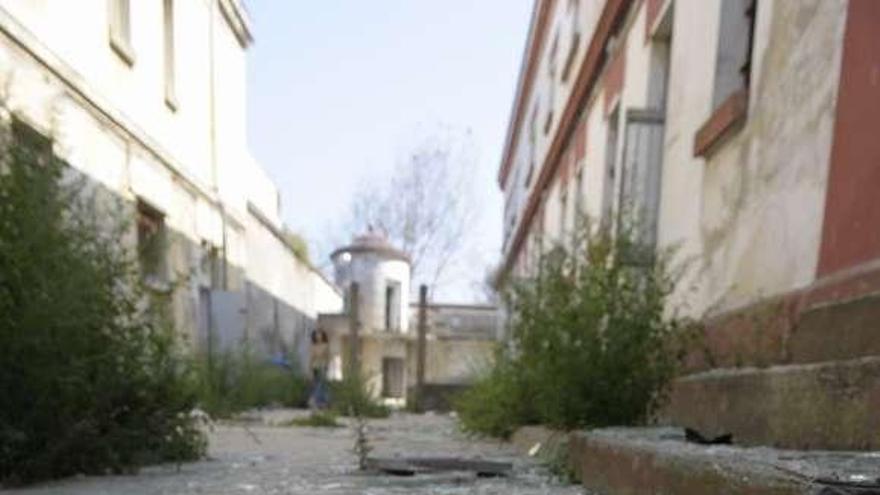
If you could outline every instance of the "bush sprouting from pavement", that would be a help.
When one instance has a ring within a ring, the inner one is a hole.
[[[541,418],[532,406],[532,397],[529,391],[530,384],[524,379],[526,375],[518,370],[519,363],[505,349],[501,348],[497,350],[493,366],[473,385],[454,399],[453,405],[465,430],[483,435],[502,438],[508,438],[520,425],[541,423]]]
[[[667,297],[674,287],[674,279],[663,257],[644,263],[646,259],[623,234],[613,241],[601,235],[575,244],[584,247],[574,250],[557,247],[540,258],[534,278],[514,282],[507,296],[511,310],[511,341],[499,352],[493,368],[457,400],[456,407],[464,429],[475,433],[505,437],[524,424],[541,423],[560,428],[594,427],[637,424],[649,418],[659,405],[682,357],[689,326],[686,322],[666,313]]]
[[[143,290],[136,260],[123,239],[134,237],[125,225],[98,214],[97,196],[90,196],[72,170],[51,154],[51,143],[21,124],[0,128],[0,403],[0,484],[9,485],[82,473],[91,474],[129,472],[146,463],[195,459],[204,453],[205,439],[189,414],[195,402],[194,386],[178,352],[174,333],[161,316],[161,303],[147,304],[150,295]]]

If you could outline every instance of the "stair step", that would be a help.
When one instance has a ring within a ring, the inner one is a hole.
[[[663,414],[663,424],[690,427],[710,437],[732,432],[734,442],[740,445],[766,445],[781,448],[804,449],[857,450],[880,450],[880,356],[849,360],[753,368],[718,369],[682,377],[674,383],[669,404]]]
[[[880,494],[880,453],[780,450],[764,447],[746,447],[722,445],[707,446],[686,442],[684,430],[676,428],[613,428],[571,433],[570,438],[570,458],[572,466],[585,487],[598,493],[612,495],[665,494],[688,495],[787,495],[820,494]]]

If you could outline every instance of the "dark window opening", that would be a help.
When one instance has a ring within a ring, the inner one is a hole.
[[[400,284],[394,281],[390,281],[386,283],[385,300],[385,329],[388,331],[398,331],[401,329],[400,320]]]
[[[403,398],[405,386],[404,360],[400,358],[383,358],[382,363],[382,396],[386,398]]]
[[[166,237],[164,216],[160,211],[143,201],[139,201],[137,207],[137,241],[139,258],[142,274],[146,281],[154,283],[162,283],[166,281]]]
[[[751,79],[751,61],[753,49],[755,25],[757,5],[757,0],[748,0],[746,5],[745,14],[747,21],[747,48],[745,57],[742,65],[740,71],[743,81],[743,88],[749,88]]]
[[[718,108],[737,92],[749,89],[751,78],[751,64],[757,8],[757,0],[727,0],[721,3],[721,13],[717,51],[713,99],[713,108]]]

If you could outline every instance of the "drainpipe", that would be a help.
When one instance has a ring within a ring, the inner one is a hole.
[[[215,23],[217,0],[211,0],[209,11],[209,69],[210,73],[209,82],[209,110],[210,154],[211,160],[213,189],[221,218],[222,254],[221,286],[224,291],[228,290],[228,252],[226,216],[224,207],[219,194],[217,153],[216,104],[216,81],[215,40]]]

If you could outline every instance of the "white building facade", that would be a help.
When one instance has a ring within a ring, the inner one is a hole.
[[[336,380],[343,378],[351,363],[353,314],[357,314],[359,370],[375,397],[385,400],[389,405],[402,406],[417,383],[419,304],[412,300],[410,259],[405,253],[391,245],[382,233],[371,231],[354,238],[350,244],[334,251],[331,256],[337,285],[345,291],[345,313],[320,315],[320,326],[329,333],[331,354],[330,378]],[[497,310],[494,306],[438,304],[426,301],[424,384],[422,402],[428,409],[448,409],[450,396],[468,386],[490,361],[496,342]],[[353,304],[352,286],[358,286],[356,313]]]
[[[153,288],[171,295],[175,323],[197,348],[237,345],[246,336],[265,352],[291,351],[313,326],[318,312],[341,309],[341,294],[306,262],[297,259],[284,237],[279,191],[251,156],[246,143],[246,49],[253,40],[247,14],[239,0],[114,0],[58,1],[0,0],[0,99],[4,106],[4,118],[23,123],[53,141],[53,151],[103,193],[125,205],[125,216],[137,223],[138,242],[161,240],[161,258],[146,270]]]

